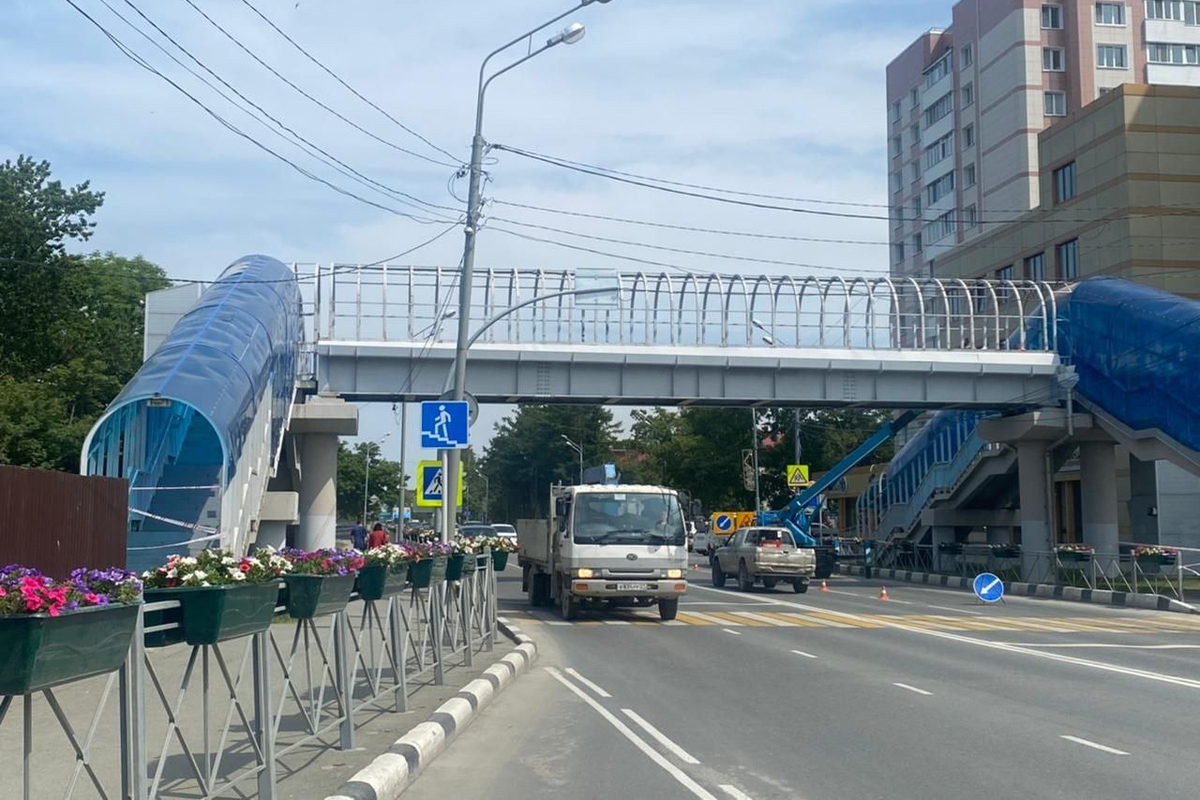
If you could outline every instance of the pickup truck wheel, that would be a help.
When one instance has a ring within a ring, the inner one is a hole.
[[[575,618],[578,610],[578,601],[570,592],[569,585],[564,583],[560,597],[560,615],[563,620],[569,621]]]
[[[744,560],[739,562],[738,573],[738,581],[739,589],[744,592],[749,592],[753,590],[754,584],[754,580],[749,573]]]
[[[764,578],[763,581],[765,588],[770,589],[774,589],[778,582],[778,578]]]
[[[711,579],[714,587],[721,588],[725,586],[726,582],[726,575],[721,568],[719,562],[716,558],[713,558],[711,562],[712,577]]]
[[[800,593],[802,594],[807,592],[809,584],[807,580],[803,579],[798,579],[793,582],[794,589],[796,593]]]
[[[677,615],[679,602],[678,598],[673,598],[669,599],[660,599],[658,604],[660,619],[663,621],[670,621],[675,619]]]

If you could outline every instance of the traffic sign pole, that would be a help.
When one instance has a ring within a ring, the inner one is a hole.
[[[442,522],[441,541],[448,544],[451,540],[454,523],[454,514],[456,495],[454,483],[450,477],[451,461],[451,450],[440,450],[442,465]]]

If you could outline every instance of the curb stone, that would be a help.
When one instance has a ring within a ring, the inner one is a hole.
[[[459,692],[436,709],[428,720],[415,726],[397,740],[388,751],[375,758],[370,764],[357,772],[334,793],[324,800],[393,800],[401,795],[414,778],[462,732],[499,693],[533,665],[538,655],[536,645],[530,637],[513,630],[503,623],[497,623],[501,632],[518,644],[514,650],[483,671],[483,676],[468,683]]]
[[[1193,614],[1200,614],[1200,609],[1166,596],[1147,593],[1137,593],[1070,587],[1058,585],[1005,581],[1005,591],[1016,596],[1038,597],[1123,607],[1134,607],[1154,610]],[[971,580],[967,578],[926,573],[902,572],[892,569],[874,569],[872,578],[903,581],[971,590]],[[863,568],[859,566],[838,564],[839,574],[862,576]]]

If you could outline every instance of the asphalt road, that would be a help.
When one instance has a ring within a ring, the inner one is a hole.
[[[1200,710],[1200,617],[1025,598],[985,607],[964,591],[889,584],[890,601],[879,601],[880,582],[844,577],[830,578],[828,592],[716,590],[704,568],[695,572],[676,624],[659,623],[653,609],[589,615],[565,625],[548,609],[529,610],[519,589],[519,574],[511,568],[501,579],[502,615],[537,640],[542,655],[535,669],[501,697],[408,791],[413,800],[527,797],[614,798],[789,798],[820,799],[1021,797],[1074,798],[1192,797],[1200,784],[1196,724]]]

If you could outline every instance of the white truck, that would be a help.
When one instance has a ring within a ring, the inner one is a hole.
[[[583,605],[658,605],[661,620],[675,619],[680,597],[686,593],[688,558],[684,518],[676,491],[655,485],[599,485],[555,486],[551,489],[551,518],[544,524],[518,526],[519,562],[522,569],[522,586],[534,607],[558,603],[563,619],[572,619]]]

